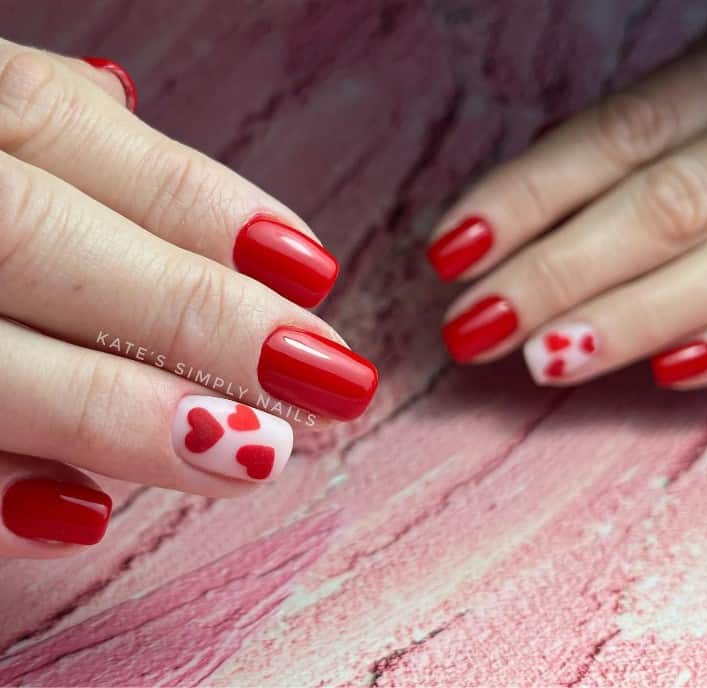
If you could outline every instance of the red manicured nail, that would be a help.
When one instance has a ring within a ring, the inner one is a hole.
[[[695,341],[662,353],[653,357],[652,362],[652,369],[655,381],[661,386],[669,386],[673,384],[702,374],[707,373],[707,342],[701,341]]]
[[[309,308],[316,306],[327,296],[338,276],[339,266],[333,255],[303,233],[275,219],[257,214],[239,231],[234,245],[233,256],[234,264],[239,271],[261,282],[288,299],[304,307]]]
[[[114,61],[99,57],[84,57],[80,59],[98,69],[103,69],[112,73],[119,79],[123,87],[125,95],[127,108],[134,113],[137,107],[137,92],[135,84],[127,71],[120,65]]]
[[[317,334],[290,327],[280,327],[269,336],[263,345],[258,366],[258,375],[260,383],[267,392],[278,398],[319,414],[341,420],[351,420],[361,415],[368,406],[377,388],[378,374],[374,365],[366,359],[335,342]]]
[[[14,533],[24,538],[90,545],[99,542],[106,531],[112,507],[112,501],[107,493],[79,484],[62,482],[44,478],[28,478],[12,483],[5,491],[2,501],[2,516],[5,526]]]
[[[509,302],[499,296],[490,296],[481,300],[453,320],[443,326],[443,337],[447,347],[453,359],[459,363],[467,363],[479,354],[495,346],[514,332],[518,325],[518,319],[515,311]]]
[[[493,233],[491,227],[484,219],[477,217],[468,217],[461,222],[453,229],[429,246],[427,250],[427,258],[442,280],[450,282],[482,258],[491,249],[493,242]]]

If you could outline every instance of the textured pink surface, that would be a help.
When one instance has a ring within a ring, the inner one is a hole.
[[[248,175],[305,215],[343,265],[341,283],[322,310],[356,348],[380,364],[383,385],[371,412],[359,421],[304,441],[280,482],[237,502],[215,501],[100,479],[116,499],[116,513],[104,544],[71,561],[1,563],[0,682],[6,685],[413,686],[703,686],[707,684],[707,533],[703,525],[707,435],[705,394],[674,395],[652,389],[645,365],[568,393],[534,388],[517,357],[487,368],[461,370],[449,365],[439,343],[438,322],[454,288],[439,285],[421,259],[426,236],[442,208],[474,175],[524,146],[538,125],[571,111],[676,53],[706,26],[707,5],[686,0],[410,2],[316,3],[151,2],[4,3],[0,8],[5,36],[75,54],[104,54],[127,65],[139,86],[142,117]]]

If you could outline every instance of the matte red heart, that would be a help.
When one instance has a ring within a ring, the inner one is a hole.
[[[256,430],[260,428],[260,423],[254,411],[250,407],[237,403],[235,412],[233,414],[229,415],[227,420],[229,427],[235,430],[242,431]]]
[[[274,449],[270,446],[256,445],[246,445],[238,449],[236,455],[236,459],[238,463],[246,467],[248,476],[254,479],[261,480],[268,478],[272,471],[274,465],[275,455]]]
[[[571,340],[567,337],[558,333],[552,332],[547,334],[544,339],[546,347],[550,352],[558,352],[570,346]]]
[[[224,430],[221,425],[212,415],[209,411],[201,407],[195,407],[190,410],[187,415],[187,420],[192,428],[185,437],[185,445],[188,450],[194,453],[203,453],[215,445],[224,434]]]
[[[565,369],[565,362],[562,358],[557,358],[550,362],[546,368],[545,373],[546,377],[551,378],[558,378],[563,376]]]
[[[594,337],[590,334],[586,334],[582,339],[580,343],[580,347],[585,353],[591,354],[596,351],[596,345]]]

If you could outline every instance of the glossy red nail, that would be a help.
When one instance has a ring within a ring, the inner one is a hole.
[[[320,335],[290,327],[280,327],[267,338],[263,345],[258,366],[258,375],[260,383],[267,392],[278,398],[318,414],[341,420],[351,420],[361,415],[368,406],[377,388],[378,374],[374,365],[366,359],[339,344]]]
[[[668,386],[702,374],[707,373],[707,342],[701,341],[695,341],[667,351],[653,357],[652,362],[652,370],[656,383],[661,386]]]
[[[2,498],[2,516],[4,524],[10,531],[23,538],[89,545],[99,542],[106,531],[112,507],[111,498],[104,492],[79,484],[62,482],[44,478],[29,478],[16,481],[7,488]]]
[[[427,256],[429,261],[441,279],[445,281],[453,280],[482,258],[489,251],[493,244],[493,232],[489,224],[483,219],[479,217],[469,217],[462,220],[459,224],[428,247]]]
[[[124,90],[127,108],[134,113],[137,108],[137,92],[135,84],[127,71],[120,65],[114,61],[99,57],[89,57],[80,58],[97,69],[103,69],[112,73],[119,79]]]
[[[261,282],[288,299],[306,308],[314,307],[325,298],[335,283],[339,269],[336,259],[323,247],[301,232],[275,219],[262,215],[256,215],[238,232],[233,251],[233,261],[239,271]]]
[[[457,363],[465,363],[470,361],[479,354],[494,347],[514,332],[518,325],[518,319],[515,311],[509,302],[499,296],[490,296],[481,300],[443,327],[443,337],[450,354]]]

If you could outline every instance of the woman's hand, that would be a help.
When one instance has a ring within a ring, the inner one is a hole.
[[[450,306],[442,333],[452,357],[459,363],[481,363],[496,359],[525,342],[524,353],[530,372],[539,384],[574,385],[653,354],[653,372],[659,385],[683,389],[707,385],[707,100],[707,53],[702,48],[549,132],[521,156],[499,167],[476,185],[443,217],[428,249],[428,257],[442,280],[476,281]]]
[[[60,557],[101,538],[110,514],[110,499],[90,479],[60,461],[126,480],[213,496],[231,496],[279,474],[290,455],[293,426],[313,426],[329,418],[348,420],[360,415],[371,400],[378,379],[374,366],[345,347],[331,327],[306,310],[324,299],[337,276],[338,264],[295,213],[225,167],[151,129],[129,111],[136,98],[129,77],[114,64],[65,58],[1,41],[0,48],[0,356],[2,367],[0,430],[1,556]]]

